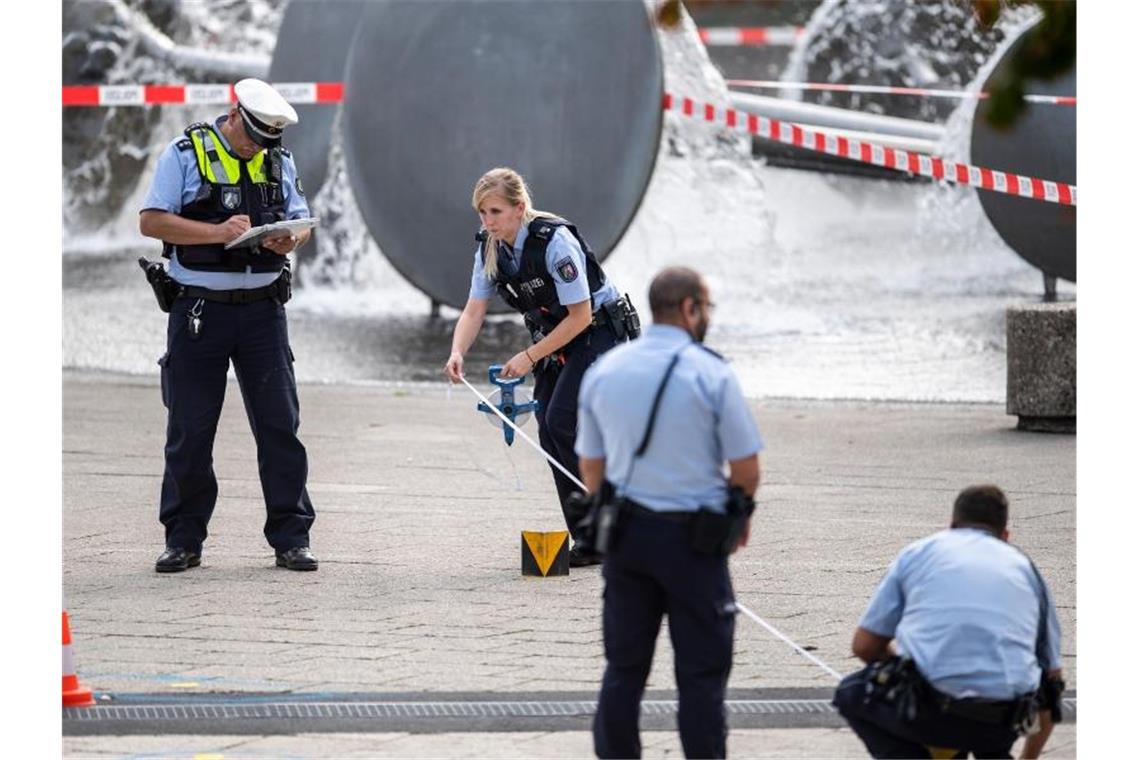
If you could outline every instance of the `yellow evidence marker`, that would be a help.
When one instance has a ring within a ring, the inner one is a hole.
[[[569,575],[569,531],[542,532],[522,531],[521,552],[521,572],[523,576],[545,577]]]

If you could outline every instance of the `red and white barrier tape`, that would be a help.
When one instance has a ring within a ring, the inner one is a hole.
[[[1066,205],[1076,206],[1076,186],[950,161],[944,159],[817,131],[807,127],[695,101],[665,93],[663,103],[664,109],[787,144],[904,172],[1017,196]]]
[[[184,104],[228,104],[236,102],[232,84],[189,84],[185,85],[133,85],[63,86],[63,106],[126,106]],[[299,104],[320,104],[339,103],[343,101],[344,85],[340,82],[317,82],[313,83],[278,83],[273,85],[288,102]]]
[[[803,27],[707,27],[698,29],[700,39],[708,46],[791,46],[804,32]]]
[[[952,90],[887,86],[800,82],[784,82],[772,80],[744,80],[730,79],[725,82],[730,87],[742,87],[762,89],[791,89],[798,90],[907,95],[964,99],[987,99],[990,93],[977,93]],[[1077,102],[1076,96],[1060,96],[1028,94],[1023,97],[1027,102],[1075,106]]]
[[[1076,206],[1076,186],[953,162],[939,158],[815,131],[807,127],[676,97],[666,92],[663,102],[664,109],[673,111],[788,144],[901,171],[1028,198]],[[237,102],[231,84],[191,84],[187,85],[145,85],[63,86],[63,106],[127,106],[173,104],[226,104]],[[300,104],[339,103],[344,100],[344,84],[339,82],[283,83],[274,85],[287,101]]]

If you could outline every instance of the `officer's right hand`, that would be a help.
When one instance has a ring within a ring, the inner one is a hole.
[[[463,356],[457,352],[453,352],[450,356],[444,368],[445,373],[452,383],[460,383],[463,376]]]
[[[732,550],[730,554],[747,545],[750,536],[751,522],[751,518],[750,516],[745,525],[742,534],[736,546]]]
[[[240,236],[250,229],[251,225],[249,217],[244,215],[234,215],[216,225],[218,229],[221,242],[228,243]]]

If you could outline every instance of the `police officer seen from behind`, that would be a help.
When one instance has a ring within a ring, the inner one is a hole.
[[[686,757],[724,757],[726,752],[725,690],[732,663],[735,605],[726,556],[747,543],[754,495],[760,481],[759,452],[764,445],[733,371],[720,356],[702,345],[713,307],[703,278],[690,268],[663,269],[652,281],[648,295],[654,321],[640,340],[611,351],[587,372],[581,387],[577,449],[583,481],[602,503],[618,506],[604,560],[603,628],[606,666],[593,727],[596,754],[604,758],[640,757],[639,708],[663,615],[668,617],[679,699],[678,726]]]
[[[1047,586],[1029,558],[1008,543],[1008,501],[996,485],[966,487],[955,500],[950,528],[908,545],[894,560],[875,592],[854,635],[853,652],[869,666],[843,679],[833,702],[874,757],[950,757],[1007,758],[1019,733],[1029,733],[1022,757],[1037,757],[1061,713],[1060,625]]]
[[[266,239],[257,247],[223,247],[253,226],[310,215],[291,155],[280,145],[283,128],[298,121],[295,111],[273,87],[254,78],[235,84],[236,105],[212,123],[194,123],[162,153],[140,216],[141,234],[162,240],[170,279],[155,291],[168,293],[167,353],[160,359],[163,401],[169,413],[160,512],[167,546],[155,564],[158,572],[182,571],[198,565],[218,492],[212,461],[212,448],[226,388],[227,370],[232,360],[256,444],[259,475],[268,512],[263,534],[276,552],[276,565],[295,570],[317,570],[317,561],[309,549],[309,530],[315,516],[306,488],[307,454],[298,437],[299,407],[284,305],[289,296],[288,254],[308,239],[308,231]],[[147,276],[166,277],[157,263]]]
[[[536,415],[541,447],[576,477],[579,464],[573,448],[577,425],[577,398],[582,375],[595,359],[618,343],[637,337],[640,328],[631,304],[608,279],[594,255],[573,224],[550,213],[534,209],[524,179],[511,168],[494,168],[483,175],[474,188],[472,204],[480,217],[469,298],[457,322],[445,371],[452,382],[459,382],[464,370],[463,358],[480,331],[490,300],[497,292],[508,305],[521,313],[534,344],[512,356],[499,375],[504,378],[522,377],[533,370],[535,376],[535,399],[540,403]],[[572,536],[578,540],[578,530],[566,505],[576,486],[552,464],[551,469],[562,509]],[[598,564],[601,560],[576,543],[570,550],[569,565],[576,567]]]

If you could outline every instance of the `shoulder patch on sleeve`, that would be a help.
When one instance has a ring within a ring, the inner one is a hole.
[[[555,265],[555,270],[559,278],[565,283],[573,282],[578,276],[578,270],[573,260],[569,255],[557,261]]]
[[[300,196],[305,196],[305,192],[300,177],[296,177],[295,180],[294,186]]]

